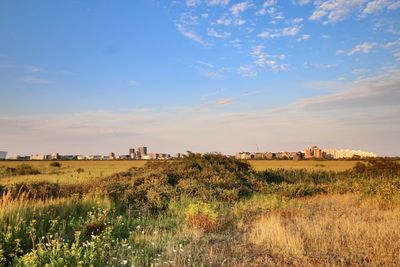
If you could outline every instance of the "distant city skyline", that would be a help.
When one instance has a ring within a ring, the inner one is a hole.
[[[382,156],[396,156],[400,154],[400,14],[400,2],[395,0],[364,0],[354,1],[332,0],[192,0],[170,1],[153,0],[121,1],[35,1],[5,0],[0,2],[0,137],[0,150],[8,151],[8,156],[29,153],[95,154],[126,153],[126,146],[146,144],[154,150],[169,153],[192,151],[201,153],[216,151],[232,155],[239,151],[301,151],[313,144],[323,147],[372,151]]]

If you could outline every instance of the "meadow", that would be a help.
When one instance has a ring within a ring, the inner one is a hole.
[[[167,162],[121,161],[99,162],[92,161],[36,162],[0,162],[0,265],[9,266],[398,266],[400,262],[400,230],[397,225],[400,220],[400,164],[394,161],[379,159],[360,162],[352,161],[258,161],[244,162],[217,155],[203,155],[190,154],[187,158]]]
[[[19,176],[6,174],[0,175],[0,184],[14,183],[28,181],[43,181],[61,183],[75,183],[95,181],[96,179],[120,172],[126,171],[133,167],[142,167],[146,164],[146,160],[117,160],[95,161],[79,161],[59,161],[62,167],[56,168],[50,166],[51,161],[6,161],[0,162],[0,168],[15,167],[24,163],[28,164],[39,170],[40,174],[35,174]],[[343,171],[348,170],[354,167],[357,161],[349,161],[331,160],[319,161],[305,160],[301,161],[285,160],[249,160],[248,162],[255,170],[262,171],[268,169],[300,169],[315,170],[338,171]],[[79,172],[79,169],[84,170]]]

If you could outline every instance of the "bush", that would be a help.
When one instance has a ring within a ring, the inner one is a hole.
[[[60,168],[61,167],[61,163],[57,162],[51,162],[50,165],[51,167],[55,167]]]
[[[6,168],[6,173],[9,175],[35,175],[40,174],[40,171],[32,166],[28,164],[20,164],[22,165],[18,165],[14,168],[10,167]]]
[[[382,158],[379,158],[375,159],[370,159],[365,163],[358,162],[354,168],[353,167],[352,172],[359,174],[366,174],[378,176],[386,175],[384,176],[400,175],[400,163],[394,160],[386,159]]]
[[[144,168],[131,169],[127,172],[114,175],[103,179],[100,186],[102,190],[106,192],[114,199],[127,205],[136,207],[139,209],[144,209],[153,213],[167,208],[170,200],[181,197],[194,198],[206,201],[218,200],[219,201],[231,202],[250,195],[254,192],[259,191],[263,188],[263,184],[259,180],[257,174],[247,163],[220,155],[208,154],[202,156],[190,153],[189,156],[177,161],[167,162],[148,162]]]
[[[90,190],[90,187],[88,186],[77,184],[63,184],[47,182],[38,182],[28,183],[23,182],[0,187],[0,193],[5,194],[10,194],[14,199],[19,198],[22,194],[29,199],[43,199],[67,197],[75,194],[82,195]]]

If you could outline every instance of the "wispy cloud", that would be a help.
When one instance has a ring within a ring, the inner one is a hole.
[[[281,37],[289,36],[291,37],[295,36],[300,32],[301,26],[299,25],[295,25],[287,27],[280,29],[276,29],[264,31],[257,35],[261,38],[264,39],[273,39]]]
[[[252,6],[254,5],[249,1],[245,1],[243,2],[237,3],[233,5],[232,6],[230,10],[231,12],[234,16],[238,16],[243,12]]]
[[[192,31],[185,28],[185,26],[179,23],[176,25],[180,33],[184,36],[192,40],[193,41],[197,42],[203,45],[207,44],[206,43],[201,36]]]
[[[311,16],[310,15],[310,20],[319,20],[325,18],[325,23],[332,23],[337,22],[343,20],[353,12],[359,9],[361,5],[367,1],[365,0],[328,0],[316,2],[317,6],[315,10]]]
[[[31,73],[37,73],[44,72],[44,69],[40,67],[31,65],[25,65],[26,72]]]
[[[372,49],[376,46],[376,43],[365,42],[360,44],[359,44],[354,47],[351,51],[346,54],[350,56],[353,55],[357,53],[370,53]]]
[[[239,75],[241,75],[243,77],[253,77],[257,76],[257,72],[253,67],[248,65],[243,65],[245,66],[240,66],[237,71]]]
[[[264,51],[265,47],[261,45],[259,45],[253,47],[251,52],[250,55],[255,59],[254,64],[260,67],[265,67],[267,66],[272,70],[276,71],[285,70],[289,67],[287,66],[289,65],[280,63],[276,60],[283,60],[287,57],[283,54],[276,55],[272,55],[268,54]]]
[[[230,33],[225,31],[220,33],[221,32],[216,31],[214,28],[210,28],[207,33],[208,35],[209,36],[221,39],[224,39],[230,36],[232,34]]]
[[[29,84],[48,84],[51,82],[48,80],[36,77],[32,75],[28,75],[23,77],[23,82]]]
[[[400,69],[395,69],[382,74],[364,78],[355,82],[346,83],[342,83],[340,91],[332,94],[307,99],[299,102],[299,106],[303,108],[319,108],[324,107],[325,109],[335,107],[339,107],[356,108],[368,106],[370,107],[379,106],[397,106],[400,101]]]

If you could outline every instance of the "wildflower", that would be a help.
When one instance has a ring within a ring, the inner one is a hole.
[[[131,246],[129,244],[128,249],[131,249]]]
[[[129,262],[127,260],[123,260],[122,263],[124,265],[125,265]]]
[[[142,231],[142,234],[145,234],[145,231]]]
[[[44,240],[45,238],[45,236],[42,236],[41,239]]]
[[[139,224],[136,228],[136,229],[140,229],[140,225]]]

